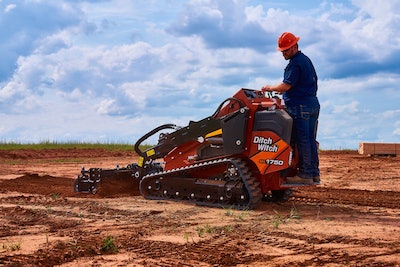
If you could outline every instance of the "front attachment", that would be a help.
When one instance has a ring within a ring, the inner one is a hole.
[[[74,182],[74,192],[89,193],[96,194],[98,190],[99,185],[109,183],[112,181],[126,181],[133,184],[136,184],[136,189],[140,188],[139,187],[139,183],[144,171],[144,174],[161,171],[162,167],[160,163],[156,162],[152,162],[147,164],[145,169],[140,167],[135,163],[127,165],[127,167],[121,168],[118,166],[114,169],[91,168],[87,170],[83,168],[77,178]]]
[[[97,193],[98,187],[100,183],[104,182],[104,180],[113,179],[123,179],[136,180],[135,175],[138,171],[137,164],[131,164],[124,168],[119,168],[118,166],[114,169],[91,168],[87,170],[83,168],[77,178],[74,182],[74,192],[90,193],[94,194]]]

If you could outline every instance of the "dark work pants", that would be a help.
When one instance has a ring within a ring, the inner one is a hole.
[[[291,107],[288,107],[288,112],[293,119],[293,131],[292,131],[295,143],[297,145],[299,160],[299,176],[303,178],[312,178],[320,175],[319,166],[318,148],[316,138],[320,106],[317,99],[316,103],[308,105],[299,105]]]

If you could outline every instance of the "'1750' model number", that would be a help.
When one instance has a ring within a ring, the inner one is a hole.
[[[271,159],[266,159],[265,162],[266,164],[271,165],[276,165],[280,166],[284,165],[284,161],[283,160]]]

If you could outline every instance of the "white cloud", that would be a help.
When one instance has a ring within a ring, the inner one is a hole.
[[[343,113],[344,112],[347,114],[357,113],[358,111],[359,102],[355,101],[353,101],[348,104],[344,105],[334,105],[333,110],[333,114],[339,113]]]
[[[385,119],[397,119],[400,115],[400,110],[388,110],[384,112],[383,111],[382,117]]]
[[[17,5],[15,4],[10,4],[6,6],[4,10],[5,13],[7,13],[11,11],[16,8]]]
[[[396,121],[395,123],[395,127],[396,127],[393,131],[393,135],[398,137],[397,138],[397,140],[400,136],[400,121]]]

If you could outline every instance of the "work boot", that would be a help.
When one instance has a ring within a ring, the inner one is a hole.
[[[295,177],[287,177],[286,179],[286,183],[291,184],[312,184],[314,183],[313,178],[304,178],[297,176],[293,176]]]
[[[319,176],[314,176],[313,178],[313,182],[316,183],[320,183],[320,176],[318,175]]]

